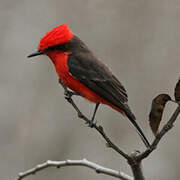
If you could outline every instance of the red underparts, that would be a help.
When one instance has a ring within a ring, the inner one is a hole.
[[[114,109],[123,114],[124,114],[119,108],[113,105],[109,102],[104,99],[90,89],[84,85],[79,81],[72,76],[69,72],[69,69],[67,63],[69,53],[64,53],[56,51],[57,52],[52,51],[54,52],[48,53],[49,58],[51,59],[55,67],[57,73],[62,82],[69,88],[75,92],[79,93],[80,94],[85,98],[92,102],[106,104],[110,106]]]

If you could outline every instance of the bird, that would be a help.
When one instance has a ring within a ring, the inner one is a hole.
[[[171,97],[167,94],[161,94],[157,96],[152,100],[151,110],[149,116],[149,122],[151,129],[156,137],[156,134],[157,136],[159,126],[162,119],[162,117],[166,103],[169,101],[171,101]]]
[[[180,102],[180,76],[178,81],[179,82],[177,82],[175,87],[174,94],[176,102]]]
[[[137,124],[135,116],[130,109],[127,103],[128,102],[128,98],[126,90],[120,82],[104,63],[98,59],[82,40],[72,32],[67,24],[63,24],[54,28],[48,32],[41,38],[38,46],[37,51],[29,55],[28,58],[40,55],[47,55],[51,60],[55,67],[56,72],[59,77],[61,82],[75,93],[80,95],[91,102],[95,103],[95,107],[93,115],[91,121],[93,124],[97,110],[100,104],[105,104],[109,106],[123,115],[127,117],[134,126],[146,146],[149,147],[149,143],[139,125]]]

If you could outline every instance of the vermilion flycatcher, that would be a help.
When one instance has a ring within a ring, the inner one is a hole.
[[[38,51],[28,56],[29,57],[40,55],[46,55],[50,58],[54,65],[57,73],[61,81],[69,88],[83,97],[96,104],[95,110],[93,115],[92,122],[93,122],[98,107],[100,103],[108,105],[117,111],[128,117],[137,130],[142,139],[147,146],[150,146],[145,136],[135,120],[135,117],[127,104],[127,94],[125,89],[119,81],[110,71],[88,48],[77,36],[73,34],[66,24],[63,24],[53,29],[47,33],[41,39],[38,47]]]

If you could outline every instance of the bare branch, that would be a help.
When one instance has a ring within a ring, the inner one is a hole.
[[[168,122],[164,125],[162,129],[157,135],[150,147],[150,148],[146,150],[135,158],[139,161],[149,156],[149,154],[156,149],[158,144],[163,136],[173,127],[173,125],[177,118],[180,112],[180,104],[178,104],[178,106]]]
[[[118,171],[108,168],[102,166],[95,163],[89,161],[85,159],[81,160],[75,160],[57,161],[52,161],[48,160],[48,161],[42,164],[40,164],[33,168],[21,173],[19,173],[17,180],[21,180],[26,177],[30,175],[32,175],[39,171],[40,171],[49,167],[54,167],[59,168],[69,166],[84,166],[92,169],[96,171],[95,172],[99,174],[99,173],[107,175],[118,178],[122,180],[133,180],[133,178],[126,174],[122,172]]]
[[[133,165],[131,165],[131,167],[133,174],[135,180],[145,180],[145,178],[143,174],[141,162],[138,162]]]
[[[82,113],[74,102],[72,98],[73,92],[69,91],[62,81],[59,78],[59,83],[61,84],[64,89],[65,99],[71,104],[78,114],[78,117],[85,121],[88,124],[91,124],[91,127],[92,128],[96,129],[102,136],[106,141],[107,142],[109,147],[110,147],[120,154],[121,155],[126,159],[129,161],[133,160],[132,159],[129,155],[125,153],[121,150],[120,150],[118,146],[115,145],[105,133],[102,126],[98,126],[95,124],[93,123],[92,125],[91,122],[91,120],[90,120]]]
[[[135,151],[131,152],[130,157],[135,161],[128,162],[130,166],[133,173],[133,176],[135,180],[145,180],[145,178],[143,174],[142,165],[142,161],[140,160],[139,162],[136,158],[138,155],[139,153],[140,155],[140,151],[136,150]]]
[[[160,132],[157,135],[152,143],[149,148],[148,148],[143,152],[141,153],[137,151],[133,152],[129,155],[123,152],[119,147],[115,145],[105,133],[102,126],[98,126],[94,123],[92,124],[91,120],[90,120],[82,113],[74,102],[72,98],[73,95],[80,95],[73,92],[69,91],[65,85],[60,81],[59,82],[63,87],[64,89],[65,99],[73,106],[77,113],[79,118],[80,118],[90,125],[90,127],[96,129],[101,135],[104,138],[108,145],[110,147],[124,157],[128,162],[132,170],[134,178],[133,178],[126,174],[115,170],[104,167],[92,162],[86,160],[86,159],[81,160],[77,160],[55,161],[48,161],[42,164],[38,165],[34,168],[19,174],[17,180],[20,180],[27,176],[28,176],[44,169],[48,167],[56,167],[58,168],[68,166],[84,166],[93,169],[96,173],[100,173],[104,174],[124,180],[145,180],[142,169],[142,160],[148,157],[156,148],[161,139],[172,127],[180,112],[180,103],[170,119],[164,126]]]

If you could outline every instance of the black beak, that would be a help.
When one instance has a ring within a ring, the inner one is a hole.
[[[37,51],[33,53],[26,57],[28,57],[29,58],[40,55],[44,54],[44,51]]]

